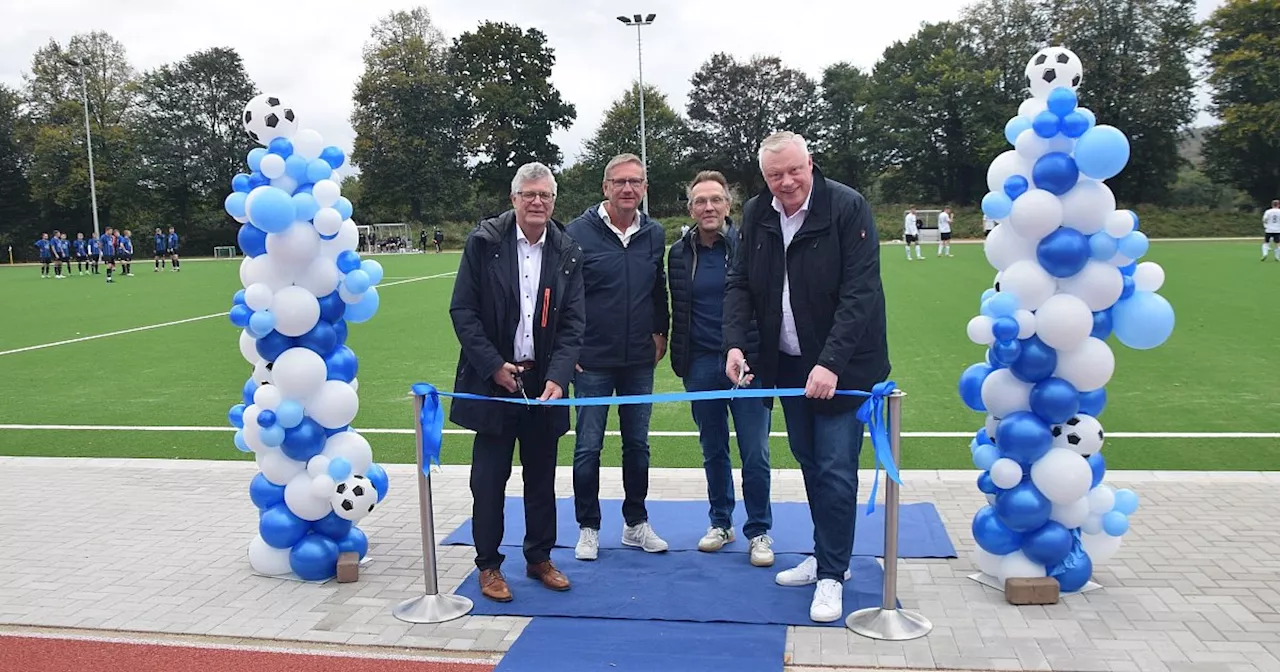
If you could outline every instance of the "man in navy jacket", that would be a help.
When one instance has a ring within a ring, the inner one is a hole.
[[[646,192],[646,171],[641,159],[632,154],[621,154],[607,164],[603,183],[604,203],[589,208],[566,228],[566,233],[583,248],[586,330],[574,384],[574,397],[652,394],[655,366],[664,357],[670,321],[664,269],[665,235],[662,225],[638,210]],[[666,552],[668,545],[651,528],[645,504],[648,489],[650,404],[621,404],[618,409],[622,441],[622,472],[625,497],[622,509],[625,525],[621,543],[650,552]],[[574,556],[580,560],[595,560],[598,555],[600,523],[599,473],[608,406],[581,406],[577,410],[573,476],[576,518],[581,530]]]

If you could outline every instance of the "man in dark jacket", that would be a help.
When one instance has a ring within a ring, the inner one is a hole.
[[[655,366],[665,354],[669,317],[664,269],[665,235],[662,225],[638,210],[646,190],[645,167],[634,154],[621,154],[610,161],[605,170],[603,190],[607,200],[588,209],[565,230],[582,247],[587,327],[574,385],[575,397],[652,394]],[[622,509],[625,525],[621,543],[650,552],[664,552],[668,546],[650,526],[645,502],[648,488],[650,404],[626,404],[618,408],[622,443],[622,472],[625,497]],[[581,533],[574,553],[578,560],[595,560],[598,554],[600,522],[599,473],[608,406],[581,406],[577,411],[573,475],[576,517]]]
[[[689,210],[696,223],[686,235],[672,245],[668,257],[668,277],[672,301],[671,364],[676,375],[682,379],[687,392],[730,389],[736,383],[724,375],[725,361],[721,353],[726,266],[737,250],[737,241],[727,216],[733,202],[725,178],[717,171],[702,171],[688,187]],[[728,415],[732,411],[742,465],[743,497],[748,519],[742,530],[749,541],[749,559],[754,566],[767,567],[773,564],[772,540],[767,534],[771,527],[769,434],[770,413],[761,399],[691,401],[692,416],[698,428],[708,492],[710,527],[697,546],[701,551],[714,553],[735,540],[732,516],[735,505],[732,465],[730,456]],[[759,387],[758,380],[749,387]]]
[[[461,348],[454,390],[483,395],[545,400],[562,399],[581,349],[584,324],[581,248],[551,219],[557,187],[551,171],[541,163],[522,165],[512,182],[511,199],[514,209],[480,223],[467,239],[454,288],[450,313]],[[475,432],[470,482],[473,499],[473,531],[482,593],[490,599],[507,602],[513,598],[500,568],[505,556],[498,552],[504,529],[504,491],[511,472],[515,442],[519,439],[524,485],[526,574],[554,590],[568,590],[570,581],[552,563],[549,555],[557,537],[554,484],[558,441],[569,429],[568,407],[525,407],[502,402],[456,399],[451,406],[450,421]]]
[[[769,189],[745,204],[739,247],[728,273],[724,315],[724,344],[728,377],[758,377],[764,387],[805,388],[805,398],[781,399],[790,446],[802,470],[814,526],[815,556],[775,577],[778,584],[792,586],[817,584],[809,615],[813,621],[830,622],[842,617],[842,579],[847,578],[855,525],[857,470],[864,426],[855,417],[861,398],[835,395],[836,389],[866,391],[889,375],[884,296],[880,278],[878,240],[870,206],[857,191],[824,177],[813,165],[803,137],[780,131],[762,142],[758,160]],[[748,329],[754,318],[761,342],[755,362],[746,361]]]

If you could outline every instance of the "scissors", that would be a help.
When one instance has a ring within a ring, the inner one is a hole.
[[[744,379],[745,379],[747,367],[744,359],[739,369],[738,379],[733,384],[732,390],[736,391],[742,389]]]
[[[531,401],[527,395],[523,381],[522,374],[526,371],[521,367],[517,366],[518,370],[515,379],[517,389],[525,400],[526,405],[531,405]]]

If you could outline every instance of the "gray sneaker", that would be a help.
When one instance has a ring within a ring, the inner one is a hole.
[[[668,550],[668,544],[655,533],[651,525],[647,522],[643,522],[635,526],[624,526],[624,532],[622,536],[622,545],[637,547],[651,553],[664,552]]]

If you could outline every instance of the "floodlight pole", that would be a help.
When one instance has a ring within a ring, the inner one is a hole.
[[[82,101],[84,112],[86,143],[88,154],[89,183],[90,183],[93,224],[93,233],[95,239],[100,237],[98,211],[96,199],[96,183],[93,158],[89,111],[87,104],[87,82],[83,67],[90,62],[86,60],[78,60],[68,57],[64,57],[64,62],[78,69],[82,85]]]
[[[647,175],[647,140],[646,135],[642,48],[641,27],[653,24],[656,14],[651,13],[645,16],[636,13],[633,17],[618,16],[617,19],[625,25],[634,26],[637,30],[637,51],[638,55],[640,132],[641,159]],[[648,194],[647,189],[642,203],[642,210],[647,216],[648,212]]]

